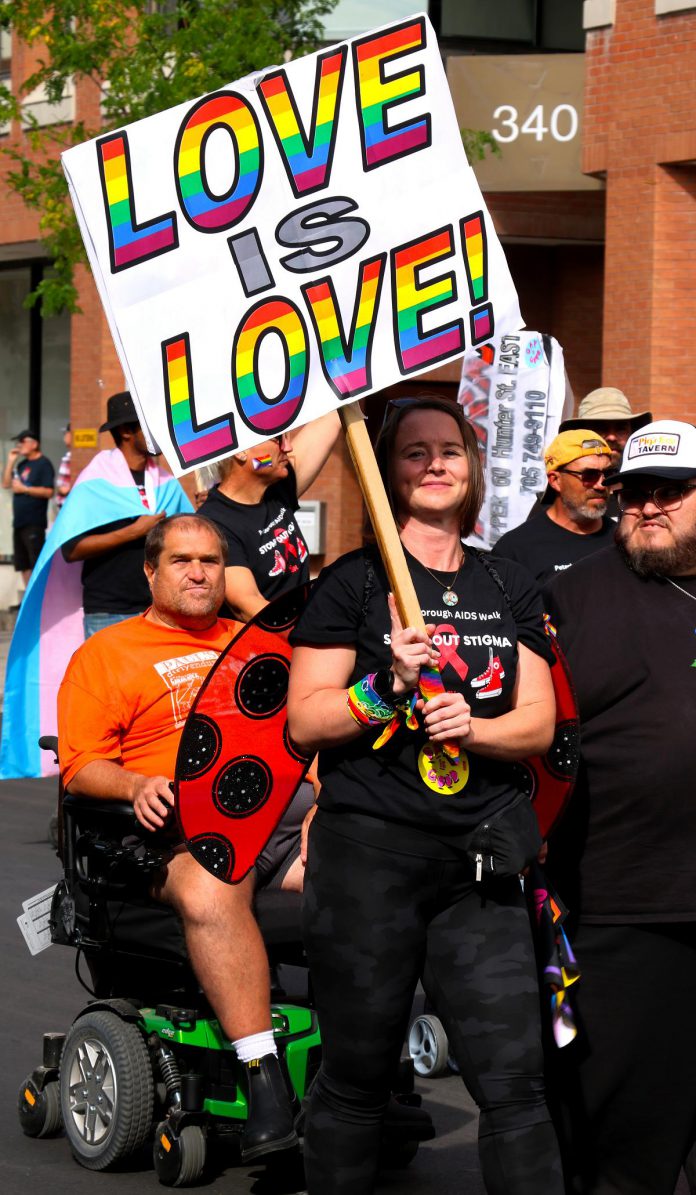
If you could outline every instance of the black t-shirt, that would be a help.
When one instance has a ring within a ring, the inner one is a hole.
[[[227,497],[214,486],[197,513],[208,518],[217,525],[226,537],[228,545],[228,566],[241,566],[251,570],[260,594],[269,601],[309,580],[309,553],[295,516],[298,500],[294,470],[290,469],[288,477],[269,486],[262,500],[253,504],[243,504]]]
[[[588,535],[578,534],[558,525],[545,512],[508,532],[497,541],[494,552],[522,564],[540,583],[544,583],[596,551],[613,543],[616,526],[610,518],[603,518],[601,530]]]
[[[696,920],[696,884],[693,877],[696,854],[696,666],[696,603],[661,578],[639,579],[614,546],[597,553],[551,584],[545,596],[570,666],[579,703],[581,722],[581,773],[569,810],[551,844],[550,861],[561,897],[587,922],[621,923]],[[677,577],[676,582],[696,598],[696,578]]]
[[[411,731],[402,725],[394,736],[378,750],[372,750],[381,728],[373,728],[352,742],[319,753],[320,808],[345,814],[366,815],[427,831],[455,845],[488,814],[507,806],[520,792],[518,765],[464,753],[459,770],[448,762],[428,759],[429,743],[422,729]],[[452,574],[434,574],[444,582],[440,585],[415,558],[406,554],[425,622],[437,624],[434,639],[439,650],[442,680],[448,690],[463,692],[475,716],[490,719],[510,710],[516,675],[519,641],[548,659],[540,594],[523,569],[507,561],[492,559],[510,599],[510,604],[482,563],[468,553],[455,585],[460,604],[447,608],[441,597]],[[391,665],[389,613],[387,603],[388,583],[382,565],[372,554],[359,550],[343,557],[322,572],[291,639],[293,643],[353,645],[356,649],[356,662],[351,684],[366,674]]]
[[[23,494],[13,494],[13,524],[16,529],[28,526],[47,527],[47,512],[49,499]],[[49,459],[43,455],[34,460],[23,459],[14,469],[14,474],[25,485],[30,487],[39,486],[53,489],[54,484],[55,469]]]
[[[151,605],[151,595],[144,571],[144,554],[145,536],[128,541],[97,556],[84,560],[82,569],[83,609],[85,614],[103,613],[128,614],[139,614]],[[89,535],[102,534],[118,530],[134,522],[136,518],[125,518],[91,530]],[[151,513],[145,496],[144,481],[144,470],[131,470],[134,482],[138,488],[143,502],[143,514]],[[72,545],[66,543],[65,550]]]

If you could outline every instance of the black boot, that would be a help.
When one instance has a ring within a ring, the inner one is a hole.
[[[297,1146],[299,1142],[294,1126],[290,1101],[278,1058],[271,1054],[244,1064],[248,1105],[248,1117],[242,1137],[241,1153],[242,1161],[247,1162],[268,1153],[285,1150]]]

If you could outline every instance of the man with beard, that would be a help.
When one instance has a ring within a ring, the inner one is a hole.
[[[495,545],[495,553],[523,564],[539,582],[543,583],[595,551],[613,542],[614,524],[606,516],[608,494],[605,488],[605,479],[610,469],[611,448],[597,433],[583,428],[560,433],[546,448],[545,461],[549,493],[555,493],[555,499],[543,512],[502,536]]]
[[[696,888],[693,862],[696,851],[696,804],[693,791],[696,750],[696,428],[667,419],[647,425],[629,436],[619,476],[621,519],[614,544],[577,565],[549,586],[546,603],[573,675],[581,716],[581,770],[570,810],[550,844],[549,866],[558,891],[573,913],[575,951],[583,978],[576,990],[580,1033],[557,1061],[556,1089],[563,1111],[571,1190],[598,1195],[672,1195],[696,1125]]]

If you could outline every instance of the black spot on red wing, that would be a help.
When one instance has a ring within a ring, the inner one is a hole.
[[[262,611],[254,620],[255,625],[262,629],[277,632],[289,630],[297,622],[307,600],[308,586],[303,586],[298,588],[294,588],[265,607]]]
[[[213,800],[217,809],[226,816],[234,818],[242,818],[257,812],[269,797],[273,782],[271,771],[264,761],[254,756],[242,755],[228,762],[219,773],[213,785]]]
[[[256,719],[268,718],[279,711],[285,705],[289,678],[289,663],[284,657],[270,653],[258,657],[247,664],[240,673],[235,688],[235,699],[240,711],[248,717]]]
[[[523,762],[517,762],[511,765],[514,778],[514,785],[519,791],[524,793],[531,798],[535,795],[537,784],[536,776],[532,768]]]
[[[305,763],[313,757],[310,755],[304,755],[294,743],[290,736],[287,721],[286,721],[283,728],[283,743],[286,750],[293,759],[300,763]]]
[[[551,773],[560,779],[569,780],[575,779],[578,771],[580,759],[580,740],[579,725],[576,720],[559,723],[556,728],[553,743],[544,759]]]
[[[187,721],[182,734],[177,759],[177,778],[186,782],[197,778],[213,767],[219,758],[222,742],[221,731],[215,722],[208,717],[198,714]]]
[[[218,834],[201,834],[187,841],[187,847],[192,856],[203,866],[205,870],[223,880],[229,881],[234,867],[235,856],[233,846],[228,839]]]

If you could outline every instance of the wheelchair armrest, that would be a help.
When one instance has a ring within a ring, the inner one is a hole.
[[[135,827],[137,821],[132,803],[126,800],[104,799],[73,794],[66,792],[63,797],[63,812],[75,816],[86,815],[88,819],[104,819],[108,822],[114,819],[119,818],[130,820]]]

